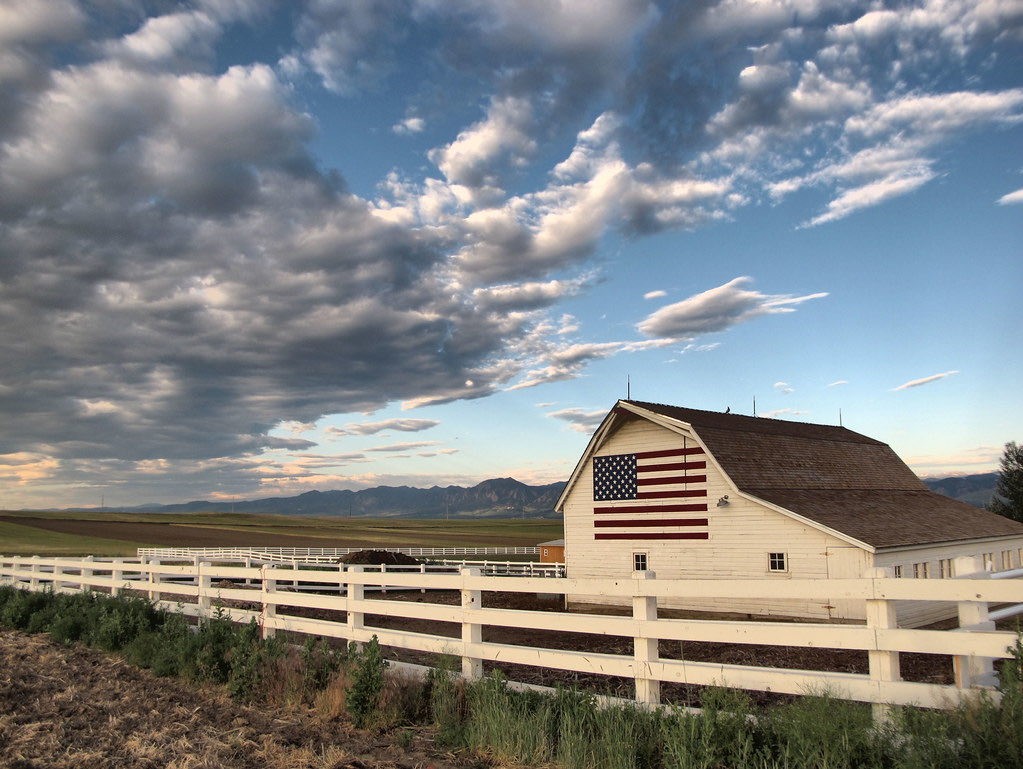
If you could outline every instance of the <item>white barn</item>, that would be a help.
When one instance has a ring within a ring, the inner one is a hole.
[[[622,399],[614,406],[592,437],[555,508],[564,515],[566,568],[570,578],[618,578],[634,570],[652,570],[659,578],[698,579],[731,578],[818,579],[860,577],[872,567],[891,567],[895,577],[942,578],[952,577],[952,559],[966,555],[982,557],[990,571],[1023,566],[1023,524],[931,492],[888,445],[845,428],[713,412]],[[865,603],[848,600],[804,601],[683,600],[658,602],[667,609],[851,621],[864,620]],[[898,607],[900,626],[920,626],[955,614],[954,605],[906,602]],[[606,604],[612,600],[596,596],[570,596],[569,605]]]

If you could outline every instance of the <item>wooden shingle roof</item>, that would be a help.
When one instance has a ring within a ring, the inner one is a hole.
[[[739,490],[878,549],[994,537],[1023,535],[1023,524],[930,491],[888,445],[845,428],[706,411],[632,400],[620,402],[688,425]]]

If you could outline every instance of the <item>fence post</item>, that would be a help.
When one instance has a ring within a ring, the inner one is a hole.
[[[212,584],[211,577],[208,573],[204,564],[197,555],[195,561],[195,566],[197,574],[198,596],[197,600],[199,615],[204,618],[209,618],[211,614],[211,602]]]
[[[962,688],[989,685],[995,683],[993,662],[991,658],[971,656],[955,656],[953,660],[955,681],[956,686]],[[994,630],[996,625],[989,618],[988,602],[975,602],[963,601],[958,603],[959,628],[963,630]],[[982,557],[974,556],[954,558],[954,572],[957,578],[990,579],[990,574],[985,568]]]
[[[160,582],[160,575],[155,571],[150,570],[147,575],[150,586],[148,593],[149,601],[155,604],[161,601],[161,593],[156,587]],[[142,561],[143,564],[147,564],[151,567],[155,566],[159,567],[162,562],[158,559],[147,558]]]
[[[110,593],[112,597],[116,597],[120,595],[122,589],[120,584],[123,579],[123,573],[119,567],[123,561],[119,558],[112,559],[111,578],[112,586],[111,584]]]
[[[59,563],[59,561],[55,561],[53,568],[53,573],[51,587],[54,594],[60,593],[62,591],[63,583],[63,569]]]
[[[427,570],[426,562],[420,564],[420,574],[426,574]],[[425,587],[421,589],[421,594],[425,594],[427,591]]]
[[[460,569],[463,586],[461,592],[461,605],[463,613],[462,624],[462,676],[469,680],[477,680],[483,676],[483,665],[481,659],[470,656],[470,646],[482,644],[482,625],[467,621],[465,616],[466,612],[482,608],[482,591],[466,588],[467,579],[481,576],[479,567],[464,567]]]
[[[384,562],[380,564],[381,582],[380,589],[382,594],[387,594],[387,588],[386,583],[384,580],[384,575],[386,575],[387,570],[387,566]]]
[[[349,642],[356,642],[361,649],[361,642],[356,639],[356,633],[361,633],[364,627],[364,612],[354,610],[352,606],[354,602],[360,602],[364,600],[365,589],[363,584],[347,581],[346,607]],[[347,567],[346,571],[351,574],[360,574],[364,571],[364,567],[360,565],[352,565]]]
[[[90,567],[84,565],[80,570],[81,583],[79,583],[79,590],[82,592],[88,592],[92,591],[92,585],[88,583],[84,580],[89,579],[91,580],[94,575],[94,570]],[[94,556],[88,555],[82,560],[87,564],[91,564],[94,560]]]
[[[274,566],[266,564],[262,564],[260,569],[261,573],[261,601],[262,605],[261,634],[263,639],[273,638],[276,634],[276,628],[267,626],[267,621],[276,619],[277,612],[276,598],[277,582],[272,575]]]
[[[39,578],[40,568],[39,563],[40,557],[36,555],[31,556],[30,579],[30,590],[35,591],[39,590]]]
[[[658,662],[658,639],[646,637],[639,627],[638,622],[657,621],[657,597],[639,594],[643,591],[639,583],[657,579],[654,571],[641,571],[632,573],[633,579],[637,581],[633,596],[633,619],[637,622],[634,638],[634,663],[635,697],[637,703],[655,705],[660,704],[660,681],[652,677],[651,664]]]
[[[876,650],[868,650],[869,675],[872,681],[878,683],[896,681],[901,681],[900,659],[898,651]],[[876,630],[898,628],[896,602],[885,599],[868,598],[865,602],[866,606],[866,625],[875,631],[875,645],[876,643]],[[874,721],[879,723],[888,720],[890,713],[890,705],[882,702],[875,702],[872,706]],[[883,579],[887,577],[885,568],[873,568],[871,575],[872,579]],[[877,595],[872,585],[870,595]]]
[[[292,566],[294,573],[293,587],[297,591],[299,587],[298,570],[298,563],[297,559],[292,559]]]

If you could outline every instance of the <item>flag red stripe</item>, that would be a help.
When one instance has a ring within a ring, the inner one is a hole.
[[[661,512],[668,513],[691,512],[705,512],[709,509],[706,503],[702,504],[665,504],[630,506],[625,505],[610,507],[595,507],[593,511],[596,514],[621,514],[654,513]]]
[[[706,469],[706,461],[695,461],[691,462],[674,463],[651,465],[637,466],[637,472],[641,473],[650,472],[656,472],[680,470],[684,471],[691,470],[701,470]]]
[[[678,498],[701,497],[707,496],[707,492],[704,488],[697,490],[684,490],[656,491],[638,492],[635,499],[669,499]]]
[[[705,540],[709,539],[708,532],[673,532],[671,533],[595,533],[593,537],[597,540]]]
[[[708,480],[706,475],[695,475],[693,476],[682,475],[678,476],[669,476],[649,478],[638,478],[636,482],[637,486],[694,483],[704,483]]]
[[[696,518],[694,519],[664,519],[660,520],[646,519],[629,519],[599,520],[594,522],[594,526],[603,528],[614,527],[658,527],[662,526],[666,527],[673,526],[707,526],[709,520],[705,518]]]
[[[635,454],[637,460],[646,459],[652,459],[664,457],[674,457],[694,455],[704,453],[702,448],[697,447],[693,448],[689,448],[639,452]]]

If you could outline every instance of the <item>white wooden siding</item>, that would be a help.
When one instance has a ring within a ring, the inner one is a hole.
[[[902,566],[903,578],[914,578],[914,564],[925,564],[930,579],[941,579],[941,569],[940,562],[966,556],[983,558],[985,554],[995,553],[994,570],[1003,570],[1001,557],[1002,551],[1009,551],[1011,563],[1008,568],[1023,568],[1020,559],[1023,555],[1023,537],[964,541],[926,547],[905,548],[879,551],[874,557],[874,564],[879,567]],[[897,602],[898,624],[903,627],[917,627],[948,619],[956,615],[956,604],[916,601]]]
[[[646,553],[647,568],[665,579],[769,578],[774,579],[856,578],[867,574],[869,568],[901,565],[904,578],[912,578],[915,564],[925,564],[930,579],[941,577],[941,562],[964,556],[984,556],[992,569],[1002,569],[1004,554],[1008,552],[1012,568],[1023,568],[1023,537],[968,541],[936,546],[883,550],[876,554],[739,496],[707,454],[707,512],[690,515],[708,518],[708,540],[595,540],[592,461],[586,463],[564,505],[567,575],[580,578],[619,578],[634,571],[634,553]],[[673,599],[660,604],[665,608],[701,611],[842,620],[865,620],[864,602],[848,599],[798,601],[791,599],[745,601],[738,599]],[[595,454],[601,456],[680,448],[684,437],[689,446],[699,445],[691,433],[680,434],[639,417],[626,423],[597,447]],[[897,605],[900,626],[916,627],[956,616],[956,605],[906,600]],[[768,553],[785,552],[789,570],[783,574],[768,571]],[[618,604],[618,600],[604,596],[569,595],[570,604]],[[717,508],[717,501],[727,493],[730,504]],[[677,514],[647,514],[643,517],[677,517]]]
[[[682,579],[763,578],[778,580],[828,578],[827,547],[845,547],[848,543],[739,496],[707,455],[707,513],[691,513],[693,517],[708,517],[709,538],[705,540],[631,540],[595,541],[592,462],[586,463],[564,507],[567,570],[570,577],[589,578],[618,578],[633,571],[633,553],[646,552],[648,568],[661,578]],[[836,601],[782,599],[747,601],[740,599],[674,599],[660,604],[665,608],[778,616],[864,618],[863,602],[845,602],[850,610],[843,614],[836,609]],[[595,453],[600,456],[677,448],[681,447],[683,436],[645,420],[634,420],[617,430]],[[768,571],[769,552],[785,552],[789,570],[783,574]],[[604,604],[616,602],[607,597],[572,595],[569,602]],[[717,501],[727,493],[730,504],[717,508]],[[699,445],[690,433],[687,445]],[[653,513],[643,517],[660,517]]]

